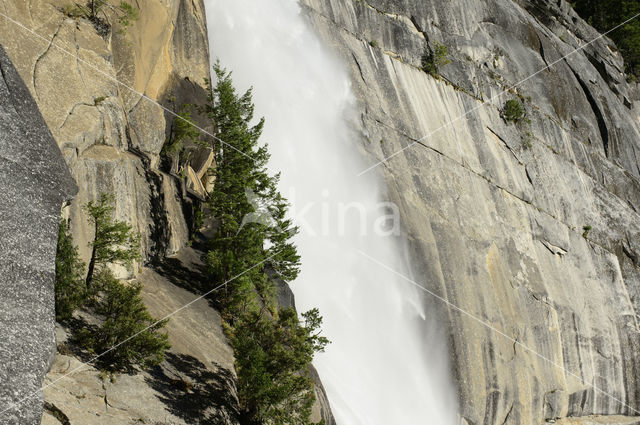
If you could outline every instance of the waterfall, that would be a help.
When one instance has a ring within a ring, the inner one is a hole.
[[[358,147],[361,137],[356,132],[354,105],[347,70],[322,44],[301,14],[296,0],[206,0],[207,18],[213,59],[219,58],[224,66],[233,71],[234,82],[241,92],[253,85],[257,116],[267,118],[262,140],[268,143],[272,154],[271,167],[282,172],[281,190],[292,204],[292,215],[301,231],[296,240],[303,262],[300,277],[291,284],[299,312],[318,306],[324,318],[324,333],[333,343],[314,361],[326,390],[338,425],[446,425],[455,423],[455,398],[448,374],[447,351],[424,306],[424,295],[415,287],[366,258],[359,251],[378,259],[403,274],[410,276],[398,227],[398,209],[382,202],[383,186],[373,172],[360,178],[355,175],[366,167]]]

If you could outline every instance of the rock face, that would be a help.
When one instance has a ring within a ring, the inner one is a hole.
[[[453,373],[456,379],[463,424],[541,424],[547,419],[596,415],[640,416],[639,349],[640,268],[638,263],[640,223],[640,132],[637,86],[627,84],[616,48],[578,17],[566,1],[522,0],[401,0],[326,1],[303,0],[303,9],[327,44],[334,47],[350,69],[361,120],[355,124],[366,135],[361,146],[372,164],[405,149],[371,171],[388,181],[388,197],[399,205],[411,248],[417,282],[484,323],[432,299],[425,299],[448,332]],[[440,66],[440,79],[422,71],[423,60],[438,42],[447,47],[450,63]],[[510,98],[522,102],[527,116],[516,124],[505,120],[501,110]],[[613,419],[607,423],[634,423],[629,419]]]
[[[140,278],[144,284],[143,299],[153,317],[164,317],[191,302],[188,307],[171,316],[166,328],[172,346],[161,366],[134,375],[120,374],[113,380],[99,377],[101,372],[89,365],[65,378],[60,378],[81,365],[81,361],[68,353],[58,355],[45,381],[45,412],[42,425],[58,425],[66,420],[71,424],[88,424],[129,425],[135,423],[185,425],[238,425],[238,403],[235,390],[234,356],[222,331],[220,316],[207,299],[197,299],[188,286],[201,280],[198,253],[185,248],[178,258],[170,259],[156,270],[145,269]],[[57,334],[58,345],[65,344],[66,332],[59,326]],[[55,382],[51,387],[46,385]]]
[[[116,214],[118,219],[128,221],[141,233],[145,260],[176,253],[188,241],[188,229],[181,202],[183,193],[179,180],[158,170],[159,155],[173,117],[167,110],[178,109],[184,103],[197,103],[205,98],[204,80],[209,77],[209,55],[202,1],[176,1],[144,0],[135,2],[141,11],[139,20],[133,23],[124,34],[116,30],[104,38],[97,33],[92,23],[84,19],[71,19],[61,12],[66,0],[5,1],[3,13],[9,17],[0,19],[0,35],[10,56],[26,82],[62,151],[75,179],[82,184],[68,212],[74,237],[85,260],[90,256],[88,244],[94,237],[82,211],[82,206],[107,191],[116,196]]]
[[[42,411],[41,383],[53,359],[55,352],[53,287],[59,214],[63,202],[70,200],[77,190],[59,149],[28,90],[2,47],[0,47],[0,140],[0,246],[0,328],[3,332],[0,353],[0,424],[39,425]]]
[[[39,389],[48,367],[53,363],[44,385],[49,384],[82,364],[77,357],[60,353],[54,358],[52,281],[58,220],[62,199],[69,199],[74,185],[64,161],[80,189],[64,213],[70,220],[74,241],[87,262],[94,231],[88,224],[81,207],[104,192],[115,194],[116,218],[131,223],[142,236],[143,262],[156,268],[137,266],[134,271],[115,270],[120,278],[140,276],[149,311],[160,318],[194,299],[193,288],[178,288],[172,278],[157,274],[166,264],[165,257],[180,253],[189,240],[190,213],[188,193],[200,199],[212,182],[207,170],[214,158],[207,149],[184,170],[190,170],[197,188],[159,169],[161,150],[170,131],[175,112],[180,112],[183,104],[201,104],[206,101],[205,80],[210,77],[208,41],[203,0],[135,0],[141,16],[123,33],[115,30],[102,37],[90,21],[65,15],[62,8],[72,3],[67,0],[3,0],[0,10],[0,38],[26,84],[17,89],[18,76],[2,54],[0,60],[8,94],[1,93],[5,118],[0,124],[0,161],[7,164],[0,176],[0,197],[7,212],[0,221],[0,239],[7,247],[7,258],[17,257],[15,262],[1,261],[2,277],[0,323],[8,348],[0,347],[0,375],[7,384],[0,387],[1,406]],[[149,373],[121,377],[114,383],[102,381],[98,372],[90,366],[45,389],[45,424],[129,424],[135,422],[185,424],[209,423],[237,425],[237,411],[233,353],[221,331],[219,315],[203,299],[167,325],[173,347],[162,367]],[[42,398],[34,397],[0,423],[40,424]],[[316,390],[323,399],[314,409],[315,416],[332,417],[319,380]],[[59,328],[58,343],[63,345],[66,333]],[[32,114],[34,123],[28,131],[25,122]],[[29,91],[37,104],[22,105],[29,99]],[[35,249],[27,250],[31,241],[39,241]],[[51,132],[64,156],[55,147]]]

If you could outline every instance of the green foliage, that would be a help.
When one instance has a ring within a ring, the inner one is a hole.
[[[515,99],[511,99],[506,102],[503,111],[503,116],[507,121],[516,122],[520,120],[524,117],[525,113],[524,106],[519,100]]]
[[[167,157],[173,156],[178,153],[183,149],[185,141],[190,141],[196,144],[200,137],[200,134],[194,125],[191,110],[192,105],[186,104],[182,106],[181,111],[174,120],[172,125],[171,136],[165,143],[162,150],[162,154]]]
[[[55,304],[56,320],[61,321],[69,319],[75,310],[83,305],[86,297],[86,289],[84,281],[84,270],[85,264],[79,257],[77,247],[73,245],[73,239],[69,232],[65,221],[61,219],[59,227],[57,250],[56,254],[55,297]]]
[[[86,15],[86,10],[82,7],[78,5],[74,4],[68,4],[63,6],[62,7],[62,13],[71,18],[78,18],[85,17]]]
[[[298,320],[297,313],[292,309],[282,309],[276,319],[254,312],[248,314],[234,326],[231,339],[237,357],[236,366],[238,377],[239,399],[241,404],[255,423],[266,424],[307,424],[314,401],[313,384],[308,373],[300,372],[307,370],[316,351],[322,351],[328,342],[325,338],[317,335],[322,320],[317,310],[313,310],[303,315],[306,321],[303,325]]]
[[[88,288],[96,271],[100,271],[108,264],[119,264],[129,268],[134,261],[140,259],[140,236],[134,232],[131,225],[125,222],[113,220],[114,209],[114,196],[103,192],[97,202],[91,201],[86,204],[84,208],[94,226],[95,235],[92,244],[92,252],[87,279]]]
[[[422,59],[422,70],[427,73],[437,78],[439,77],[439,68],[451,62],[448,58],[448,49],[445,45],[435,42],[433,48],[429,47],[427,51],[424,55]]]
[[[532,142],[532,141],[534,137],[531,131],[526,131],[526,132],[523,137],[523,147],[526,149],[531,149],[533,145]]]
[[[583,226],[583,232],[582,236],[586,239],[589,233],[592,229],[593,228],[589,225],[585,225],[587,226]]]
[[[254,111],[250,90],[240,96],[236,94],[230,75],[217,62],[213,69],[218,80],[216,86],[211,88],[209,102],[204,111],[214,124],[217,138],[230,144],[217,143],[214,152],[217,165],[215,171],[216,183],[208,201],[208,209],[217,222],[216,231],[209,244],[210,253],[208,264],[212,278],[217,282],[225,282],[241,273],[266,300],[270,284],[263,268],[253,268],[247,272],[252,266],[266,260],[266,265],[270,266],[287,281],[297,277],[300,259],[294,246],[289,240],[298,231],[286,217],[288,204],[277,190],[279,175],[270,176],[266,168],[269,155],[266,145],[260,146],[258,142],[264,123],[263,118],[255,125],[251,125]],[[243,224],[243,219],[257,213],[255,204],[259,204],[264,215],[272,218],[270,222],[256,221]],[[228,287],[225,292],[232,299],[236,297],[235,291],[243,288],[240,278],[237,283]],[[234,309],[235,302],[226,299],[228,308]],[[256,198],[248,199],[247,190]],[[272,246],[264,250],[265,244]]]
[[[95,311],[104,320],[100,326],[93,330],[84,330],[80,337],[86,347],[96,353],[104,353],[99,359],[99,368],[111,372],[130,372],[136,367],[147,368],[160,364],[164,358],[164,352],[170,347],[167,334],[158,331],[167,324],[167,320],[157,323],[148,312],[141,297],[142,286],[138,283],[127,285],[120,283],[108,269],[104,269],[95,278],[96,286],[100,288],[100,296],[95,307]]]
[[[101,105],[107,98],[107,96],[100,96],[95,98],[94,99],[94,105],[97,106]]]
[[[260,120],[253,126],[254,107],[250,90],[240,96],[236,93],[229,73],[216,63],[214,67],[217,83],[210,90],[209,102],[203,109],[214,125],[217,139],[226,141],[215,145],[216,183],[210,195],[207,208],[217,224],[205,259],[212,281],[217,285],[227,282],[219,295],[226,330],[235,353],[238,378],[238,392],[244,415],[249,423],[262,424],[309,424],[311,408],[315,400],[312,381],[309,376],[308,369],[315,352],[322,350],[328,341],[319,335],[321,317],[316,309],[304,314],[305,324],[300,323],[294,309],[278,310],[275,294],[275,284],[269,276],[288,281],[295,279],[299,273],[300,257],[291,239],[298,230],[287,217],[288,204],[277,189],[279,175],[270,175],[266,168],[269,157],[267,146],[258,144],[265,120]]]
[[[369,44],[372,48],[376,48],[379,47],[379,44],[377,40],[371,40],[369,43]]]
[[[571,3],[578,14],[599,31],[603,33],[608,31],[620,24],[640,13],[640,3],[636,0],[576,0]],[[622,27],[608,34],[608,35],[616,44],[625,59],[625,68],[627,73],[636,77],[640,77],[640,20],[634,19]]]
[[[124,29],[131,25],[133,21],[137,21],[139,18],[139,10],[131,5],[129,2],[121,1],[119,5],[116,9],[118,16],[118,22]]]
[[[125,1],[121,1],[117,4],[112,4],[107,0],[88,0],[84,6],[76,3],[64,5],[61,11],[66,15],[73,18],[86,18],[92,21],[100,27],[104,26],[108,20],[108,14],[113,15],[121,27],[120,31],[124,32],[128,26],[139,19],[139,9],[133,6],[129,3]],[[100,17],[106,18],[106,20]]]

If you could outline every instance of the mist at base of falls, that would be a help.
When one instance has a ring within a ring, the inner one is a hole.
[[[379,260],[400,273],[410,276],[395,206],[383,202],[383,184],[371,173],[359,178],[357,174],[367,166],[358,147],[363,137],[355,131],[355,106],[346,69],[319,40],[303,16],[296,0],[206,0],[207,18],[213,60],[220,59],[223,66],[232,71],[234,82],[240,93],[252,86],[257,117],[265,116],[266,124],[262,140],[268,144],[272,156],[270,168],[282,172],[280,190],[292,202],[291,215],[302,230],[295,240],[302,258],[302,272],[296,281],[291,283],[299,312],[318,307],[324,318],[323,332],[333,343],[314,359],[338,425],[447,425],[456,423],[455,398],[448,374],[447,350],[424,306],[424,295],[414,286],[365,257],[361,252]]]

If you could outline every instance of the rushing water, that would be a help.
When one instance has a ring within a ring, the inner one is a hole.
[[[324,317],[324,333],[333,343],[314,362],[325,386],[338,425],[386,425],[453,424],[455,418],[454,399],[447,371],[446,351],[435,336],[419,290],[363,256],[360,251],[378,259],[399,272],[409,276],[402,243],[393,225],[396,208],[381,204],[381,185],[371,173],[363,177],[355,177],[365,166],[356,147],[360,139],[348,126],[354,108],[347,71],[321,43],[300,13],[296,0],[205,0],[213,60],[219,58],[224,66],[233,71],[234,81],[242,92],[253,85],[257,116],[267,117],[263,138],[270,146],[273,169],[282,171],[281,190],[292,202],[292,215],[301,229],[296,241],[303,259],[302,273],[292,285],[299,311],[319,307]]]

